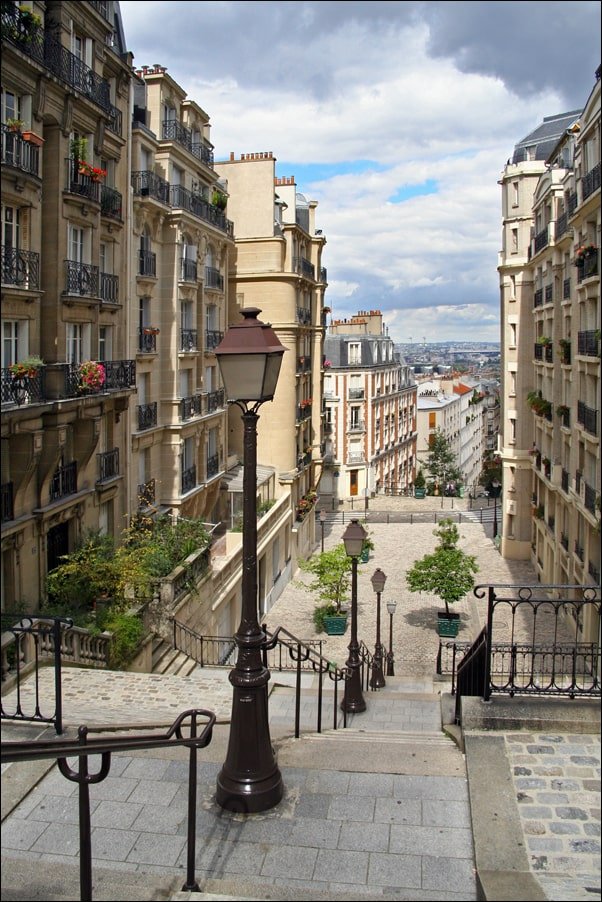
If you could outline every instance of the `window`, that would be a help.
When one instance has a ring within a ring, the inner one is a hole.
[[[18,321],[4,320],[2,323],[2,367],[6,368],[12,364],[27,356],[28,350],[28,323],[24,320]]]
[[[516,276],[514,275],[510,275],[510,299],[515,299],[516,297]]]
[[[193,306],[192,302],[185,301],[187,302],[181,302],[181,329],[192,329],[194,325],[193,316]]]
[[[11,206],[2,206],[2,240],[5,250],[20,249],[21,225],[21,213],[19,209]]]
[[[436,412],[429,412],[429,428],[436,428]]]
[[[208,304],[205,310],[206,332],[212,332],[219,329],[219,311],[215,304]]]
[[[509,348],[516,348],[516,324],[510,322],[509,327]]]
[[[99,326],[98,359],[101,361],[108,361],[112,360],[112,326]]]
[[[84,243],[85,237],[83,229],[70,225],[69,226],[69,260],[73,262],[80,263],[84,263]]]
[[[191,388],[192,382],[192,371],[189,369],[180,370],[180,394],[182,398],[189,398],[192,394]]]
[[[67,363],[76,364],[80,363],[89,357],[89,325],[80,323],[67,323],[66,330],[67,345],[66,350]]]
[[[361,424],[361,420],[360,416],[361,412],[361,408],[358,406],[350,406],[350,428],[359,428]]]
[[[151,298],[147,296],[139,298],[139,325],[140,329],[151,325],[150,312],[150,306]]]
[[[109,500],[100,504],[99,513],[99,521],[98,528],[100,533],[105,535],[108,534],[112,534],[113,530],[113,501]]]
[[[518,253],[518,229],[514,227],[511,231],[511,253]]]
[[[512,183],[511,187],[512,197],[512,207],[518,207],[519,203],[519,182],[517,181]]]
[[[182,453],[182,465],[183,471],[188,470],[194,466],[195,458],[195,437],[189,437],[184,439]]]
[[[9,119],[21,119],[21,102],[20,97],[12,92],[2,89],[1,102],[1,114],[2,122],[5,122]]]
[[[348,354],[348,365],[356,365],[361,364],[361,343],[357,342],[349,342],[347,346]]]

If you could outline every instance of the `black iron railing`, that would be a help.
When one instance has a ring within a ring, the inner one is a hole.
[[[121,220],[122,216],[122,208],[123,206],[121,193],[115,189],[102,184],[101,189],[101,195],[100,199],[101,205],[101,213],[103,216],[117,220]]]
[[[210,351],[215,349],[219,345],[223,338],[224,334],[222,331],[216,330],[205,330],[205,349]]]
[[[70,463],[57,467],[51,480],[49,496],[51,502],[70,495],[77,493],[77,461],[71,461]]]
[[[156,480],[153,478],[142,484],[138,484],[137,489],[138,502],[140,507],[150,507],[155,503],[156,497]]]
[[[548,245],[548,228],[547,226],[535,236],[534,241],[534,253],[537,253],[541,250]]]
[[[2,368],[1,373],[1,403],[20,406],[29,404],[42,402],[45,398],[45,370],[42,366],[34,374],[17,377],[12,374],[9,368]]]
[[[584,481],[584,505],[589,512],[594,515],[596,514],[596,491],[594,487],[588,483]]]
[[[39,254],[35,252],[2,246],[1,252],[2,258],[2,284],[12,285],[21,289],[34,290],[39,289]]]
[[[187,420],[194,416],[202,415],[203,410],[202,395],[198,394],[184,398],[180,402],[180,418],[183,420]]]
[[[307,258],[300,256],[293,256],[293,271],[313,280],[315,277],[315,266]]]
[[[80,161],[71,158],[67,158],[66,162],[68,175],[67,178],[67,189],[69,193],[83,197],[96,203],[100,203],[101,195],[101,184],[99,180],[92,178],[88,171],[88,167],[80,165]]]
[[[205,394],[206,404],[206,411],[208,414],[225,407],[225,394],[224,389],[219,389]]]
[[[139,250],[138,263],[138,275],[142,276],[156,278],[156,253],[149,251]]]
[[[115,304],[119,303],[119,278],[117,275],[101,272],[99,273],[100,287],[100,296],[103,303]]]
[[[90,800],[90,785],[101,783],[110,773],[112,755],[119,752],[178,747],[189,748],[188,779],[187,856],[186,881],[182,891],[198,891],[198,885],[195,878],[197,805],[197,751],[208,746],[212,739],[212,733],[216,718],[212,711],[200,708],[183,711],[165,733],[150,732],[103,738],[91,737],[92,730],[84,725],[79,726],[77,740],[35,740],[1,743],[1,764],[37,760],[56,760],[60,771],[65,778],[78,786],[79,805],[80,869],[80,899],[87,902],[92,899],[92,859],[92,818]],[[77,758],[77,762],[73,767],[68,761]]]
[[[534,307],[542,306],[543,302],[543,288],[541,288],[534,291]]]
[[[180,350],[184,352],[193,351],[197,351],[197,330],[195,329],[182,328],[180,332]]]
[[[197,158],[207,165],[213,168],[214,156],[212,149],[203,142],[195,141],[192,131],[177,120],[164,120],[162,128],[162,138],[165,140],[171,140],[181,145]]]
[[[157,347],[157,336],[159,333],[159,329],[151,326],[147,326],[139,328],[139,335],[138,350],[143,353],[156,353]]]
[[[218,474],[220,470],[219,463],[219,454],[216,454],[208,456],[206,464],[206,474],[208,480],[214,477]]]
[[[1,160],[2,164],[19,170],[30,175],[39,177],[39,147],[25,140],[22,135],[9,129],[6,125],[2,124],[1,131]]]
[[[66,274],[65,293],[72,296],[99,297],[99,267],[94,265],[70,260],[65,260]]]
[[[564,212],[558,216],[556,223],[556,227],[555,234],[557,240],[567,231],[568,227],[568,212]]]
[[[231,236],[233,235],[233,224],[218,207],[210,203],[201,196],[180,185],[171,185],[169,202],[172,207],[184,209],[200,219],[218,228]]]
[[[597,410],[590,407],[581,401],[578,401],[577,408],[577,422],[588,432],[593,435],[597,435]]]
[[[180,280],[186,282],[196,282],[198,278],[197,273],[197,261],[192,259],[182,257],[180,261]]]
[[[581,186],[582,184],[582,198],[584,202],[596,189],[600,188],[601,180],[601,166],[599,162],[582,177]]]
[[[143,171],[133,171],[131,177],[131,182],[135,197],[150,197],[163,203],[169,206],[170,200],[170,187],[169,182],[148,169]]]
[[[14,516],[14,487],[12,482],[8,482],[1,485],[1,521],[4,522],[12,520]]]
[[[138,430],[141,431],[151,428],[157,425],[157,402],[153,402],[147,404],[137,405],[137,422]]]
[[[62,679],[61,646],[65,630],[74,626],[70,618],[52,617],[39,618],[33,615],[16,615],[2,614],[2,676],[3,682],[10,678],[14,686],[14,708],[6,708],[11,697],[3,694],[0,709],[1,719],[53,724],[57,735],[63,733],[62,712]],[[54,666],[54,699],[41,699],[38,674],[42,663],[51,661]],[[34,677],[28,685],[33,687],[32,697],[25,701],[22,686],[24,678],[33,672]]]
[[[586,330],[578,332],[578,338],[577,349],[579,355],[598,357],[599,355],[599,345],[600,341],[599,334],[596,330]]]
[[[563,300],[567,300],[570,299],[571,293],[571,281],[570,277],[563,280]]]
[[[586,622],[598,624],[601,611],[600,586],[549,585],[545,586],[477,586],[474,591],[477,598],[489,597],[487,624],[475,642],[467,647],[466,643],[453,643],[446,649],[452,648],[452,691],[456,691],[456,718],[460,720],[460,701],[462,696],[475,695],[487,700],[494,694],[563,696],[571,698],[599,696],[601,691],[600,676],[600,647],[596,639],[588,641],[583,638]],[[440,644],[437,673],[446,672],[440,665],[442,648]],[[559,597],[548,597],[553,593]]]
[[[196,466],[194,465],[183,470],[181,476],[181,489],[183,495],[195,488],[197,484],[196,471]]]
[[[110,451],[102,452],[97,455],[98,461],[98,481],[101,482],[116,478],[119,474],[119,448],[116,447]]]
[[[224,286],[224,278],[218,270],[212,267],[206,266],[205,269],[205,287],[219,290],[223,290]]]

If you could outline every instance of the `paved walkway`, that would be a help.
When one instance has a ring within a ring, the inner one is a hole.
[[[215,709],[220,723],[213,744],[201,753],[198,878],[205,890],[244,898],[256,891],[258,898],[332,899],[467,900],[476,898],[465,761],[457,747],[441,733],[440,699],[432,682],[438,639],[434,628],[438,600],[406,591],[405,569],[434,544],[433,524],[389,526],[368,522],[376,550],[359,575],[359,634],[373,647],[377,607],[369,578],[377,565],[388,575],[383,600],[383,640],[388,647],[387,596],[397,600],[393,636],[396,676],[383,691],[366,694],[368,711],[351,719],[350,729],[310,740],[282,738],[292,725],[292,702],[286,675],[272,674],[270,718],[286,789],[284,801],[271,812],[250,816],[225,814],[214,802],[215,779],[224,757],[232,693],[226,670],[199,670],[187,678],[66,669],[64,676],[64,715],[66,724],[171,723],[178,712],[191,706]],[[600,896],[600,736],[537,733],[505,734],[505,755],[520,813],[524,846],[544,897],[561,902]],[[148,752],[116,756],[109,778],[92,790],[94,867],[180,880],[185,860],[185,805],[187,772],[184,753],[171,749],[169,755]],[[2,824],[3,885],[17,873],[40,872],[77,861],[77,791],[53,769]],[[529,564],[503,561],[480,525],[462,524],[462,546],[479,557],[479,582],[536,583]],[[290,584],[266,618],[271,628],[280,623],[301,638],[313,638],[313,597],[299,584]],[[460,638],[473,638],[479,631],[485,611],[475,599],[458,604],[462,619]],[[341,663],[346,660],[349,636],[325,638],[324,655]],[[324,536],[327,548],[339,542],[343,530],[338,523]],[[3,892],[3,899],[34,899],[30,887],[21,895]],[[44,898],[72,898],[48,891]]]

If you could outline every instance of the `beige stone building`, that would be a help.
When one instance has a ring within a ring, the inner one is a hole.
[[[275,400],[262,406],[258,426],[258,463],[276,470],[276,496],[289,495],[293,520],[291,555],[307,556],[313,548],[315,529],[314,517],[311,513],[313,494],[318,488],[322,472],[323,432],[321,403],[322,383],[324,296],[326,285],[326,272],[322,265],[322,251],[327,240],[316,226],[316,203],[300,193],[293,177],[275,177],[275,156],[270,152],[243,154],[215,164],[215,170],[222,178],[228,194],[228,214],[234,225],[235,251],[230,264],[229,323],[240,321],[240,307],[258,307],[261,311],[260,320],[271,323],[285,349]],[[240,413],[235,407],[231,412],[229,426],[232,452],[242,457]]]
[[[336,508],[339,502],[356,498],[368,507],[368,499],[380,492],[398,494],[407,492],[414,481],[416,458],[416,385],[410,368],[399,357],[383,323],[382,313],[377,310],[359,312],[348,320],[336,320],[331,323],[325,341],[324,407],[326,464],[320,485],[321,504],[327,509]]]
[[[543,583],[599,583],[600,575],[600,275],[600,72],[584,110],[551,117],[518,144],[502,175],[503,243],[499,266],[501,297],[503,379],[502,455],[503,461],[503,524],[501,550],[504,557],[533,558]]]
[[[129,407],[135,382],[135,365],[128,343],[129,252],[128,213],[129,180],[130,60],[125,47],[116,3],[46,2],[2,5],[2,386],[2,609],[37,610],[46,575],[87,529],[116,530],[127,515],[129,435]],[[91,360],[103,362],[88,374],[81,366]]]

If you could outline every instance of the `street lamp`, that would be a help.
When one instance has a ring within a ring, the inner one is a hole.
[[[269,324],[257,320],[260,309],[250,307],[240,310],[244,321],[231,327],[215,350],[228,402],[241,408],[244,429],[243,446],[242,606],[240,624],[234,637],[237,648],[237,661],[229,676],[233,689],[232,715],[226,760],[217,778],[216,801],[225,809],[240,812],[261,812],[277,805],[283,796],[282,778],[274,757],[269,729],[267,684],[270,678],[269,670],[263,665],[262,652],[267,637],[258,622],[257,596],[257,409],[266,401],[273,399],[285,349]]]
[[[371,582],[377,598],[376,637],[375,651],[373,656],[372,671],[370,682],[370,688],[374,690],[382,688],[386,685],[385,678],[383,672],[383,665],[384,649],[381,643],[380,632],[381,592],[383,592],[386,580],[386,574],[378,567],[371,578]]]
[[[494,509],[493,532],[493,539],[496,540],[498,533],[497,510],[497,501],[500,491],[501,487],[501,483],[497,479],[493,479],[491,484],[492,492],[494,499]]]
[[[396,608],[396,602],[392,600],[387,602],[387,609],[390,617],[389,628],[389,651],[387,655],[387,665],[386,676],[394,676],[393,633],[393,618]]]
[[[357,635],[357,576],[358,560],[362,552],[364,541],[367,537],[367,533],[357,519],[352,519],[342,537],[347,555],[351,558],[352,566],[351,609],[351,640],[349,646],[349,656],[346,663],[349,675],[346,681],[344,697],[341,706],[346,713],[359,713],[366,710],[366,704],[362,694],[360,671],[361,664],[359,654],[359,645]]]
[[[324,553],[324,526],[326,518],[326,512],[322,509],[319,516],[319,520],[321,528],[321,552]]]

